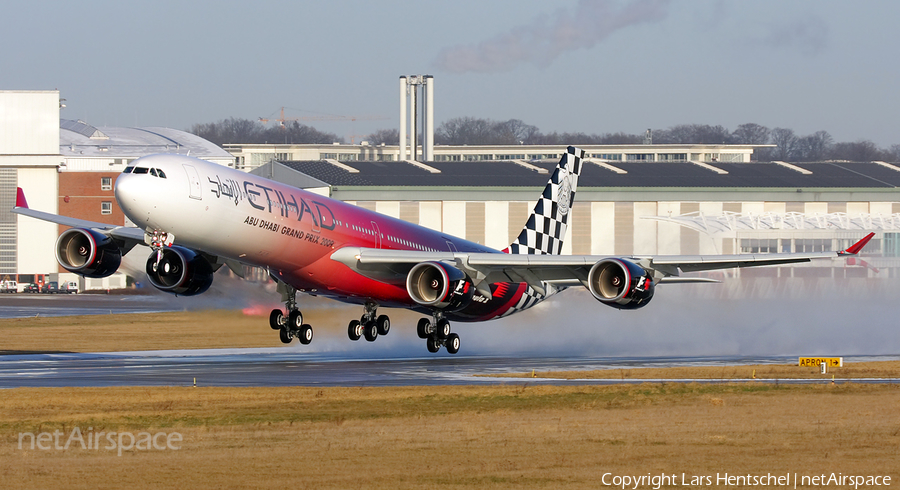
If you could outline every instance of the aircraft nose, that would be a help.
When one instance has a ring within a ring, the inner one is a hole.
[[[141,184],[140,179],[128,174],[121,174],[116,180],[114,193],[119,206],[123,212],[132,222],[137,223],[141,221],[139,216],[140,212],[139,204],[143,193],[143,187]]]

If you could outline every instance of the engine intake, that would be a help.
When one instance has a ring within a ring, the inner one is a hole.
[[[591,269],[588,278],[589,290],[596,299],[605,304],[620,309],[635,309],[643,307],[652,299],[654,292],[652,277],[641,267],[629,261],[621,259],[609,258],[598,261]]]
[[[457,311],[467,306],[471,301],[474,294],[474,287],[463,271],[449,265],[439,262],[430,261],[417,264],[409,272],[406,285],[410,297],[419,304],[447,311]]]
[[[207,260],[192,250],[177,246],[173,246],[162,249],[162,258],[157,263],[157,252],[152,253],[148,259],[146,266],[146,273],[151,284],[160,290],[178,295],[189,296],[200,294],[206,291],[213,282],[213,269]]]
[[[56,245],[56,256],[60,265],[68,271],[87,277],[96,278],[103,278],[115,273],[121,263],[121,251],[109,236],[90,229],[72,228],[65,231],[58,237]]]

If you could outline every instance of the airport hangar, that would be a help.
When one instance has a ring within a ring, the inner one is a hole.
[[[95,221],[127,224],[111,193],[116,177],[131,160],[152,153],[183,153],[259,174],[502,249],[517,235],[564,148],[557,146],[434,146],[432,162],[402,160],[399,145],[226,145],[227,152],[207,141],[186,132],[164,128],[96,128],[84,122],[61,120],[59,91],[0,91],[0,274],[7,278],[18,274],[19,284],[61,273],[53,249],[60,227],[7,212],[15,204],[15,186],[23,187],[33,208]],[[605,255],[668,254],[672,255],[837,250],[871,230],[878,234],[862,254],[869,267],[848,267],[843,259],[816,266],[805,265],[740,271],[741,276],[791,282],[894,277],[900,252],[900,166],[881,162],[751,163],[754,145],[586,145],[587,159],[573,210],[564,252]],[[81,282],[82,287],[103,289],[126,285],[122,276]],[[778,289],[753,286],[766,292]]]
[[[738,277],[753,280],[733,281],[730,287],[707,288],[710,295],[792,295],[834,284],[836,279],[857,287],[879,287],[866,279],[896,277],[900,259],[900,165],[883,162],[834,162],[796,163],[751,161],[753,145],[637,145],[618,147],[585,145],[587,163],[582,170],[563,253],[605,255],[679,255],[834,251],[845,248],[871,230],[877,233],[858,260],[835,259],[791,266],[710,272],[708,278]],[[535,201],[557,163],[563,148],[518,146],[498,147],[434,147],[434,162],[400,161],[390,156],[374,161],[361,160],[378,152],[389,155],[398,147],[354,145],[225,145],[236,157],[236,164],[253,162],[252,173],[309,189],[360,206],[501,249],[507,246],[519,233]]]

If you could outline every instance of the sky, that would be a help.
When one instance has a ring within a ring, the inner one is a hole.
[[[226,118],[275,118],[283,106],[288,117],[313,118],[328,115],[356,117],[360,120],[332,122],[303,119],[304,123],[355,141],[375,130],[399,127],[399,75],[434,75],[435,123],[466,116],[497,120],[520,119],[544,132],[635,133],[682,124],[722,125],[732,130],[744,123],[789,128],[801,136],[825,129],[837,142],[869,140],[884,148],[900,143],[898,127],[900,66],[895,51],[900,44],[900,2],[883,0],[860,2],[821,0],[690,1],[640,0],[537,0],[371,1],[333,0],[328,2],[247,0],[129,2],[89,0],[63,1],[7,2],[0,34],[0,90],[58,90],[67,103],[60,116],[100,126],[163,126],[181,129]]]

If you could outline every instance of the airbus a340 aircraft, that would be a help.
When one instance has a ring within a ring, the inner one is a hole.
[[[348,322],[349,339],[373,341],[390,330],[390,317],[376,314],[379,307],[410,308],[428,316],[418,321],[417,332],[432,353],[444,346],[450,354],[460,350],[460,337],[451,331],[450,320],[473,322],[503,317],[529,308],[567,287],[586,287],[600,303],[624,310],[646,307],[660,282],[708,282],[701,278],[679,277],[680,272],[781,264],[857,254],[875,234],[871,233],[844,251],[798,254],[695,256],[635,256],[625,257],[560,255],[584,154],[583,150],[568,147],[518,237],[508,248],[501,251],[243,172],[187,156],[160,154],[134,160],[116,180],[115,196],[123,212],[138,227],[124,227],[71,218],[29,209],[20,187],[13,212],[71,227],[60,235],[56,244],[56,257],[64,269],[89,277],[104,277],[116,272],[124,255],[140,242],[153,249],[145,265],[150,283],[162,291],[187,296],[201,294],[211,286],[214,272],[224,264],[240,275],[243,264],[265,268],[278,283],[286,309],[271,311],[270,324],[287,344],[296,336],[303,345],[311,342],[314,334],[297,307],[297,291],[363,305],[362,318]]]

